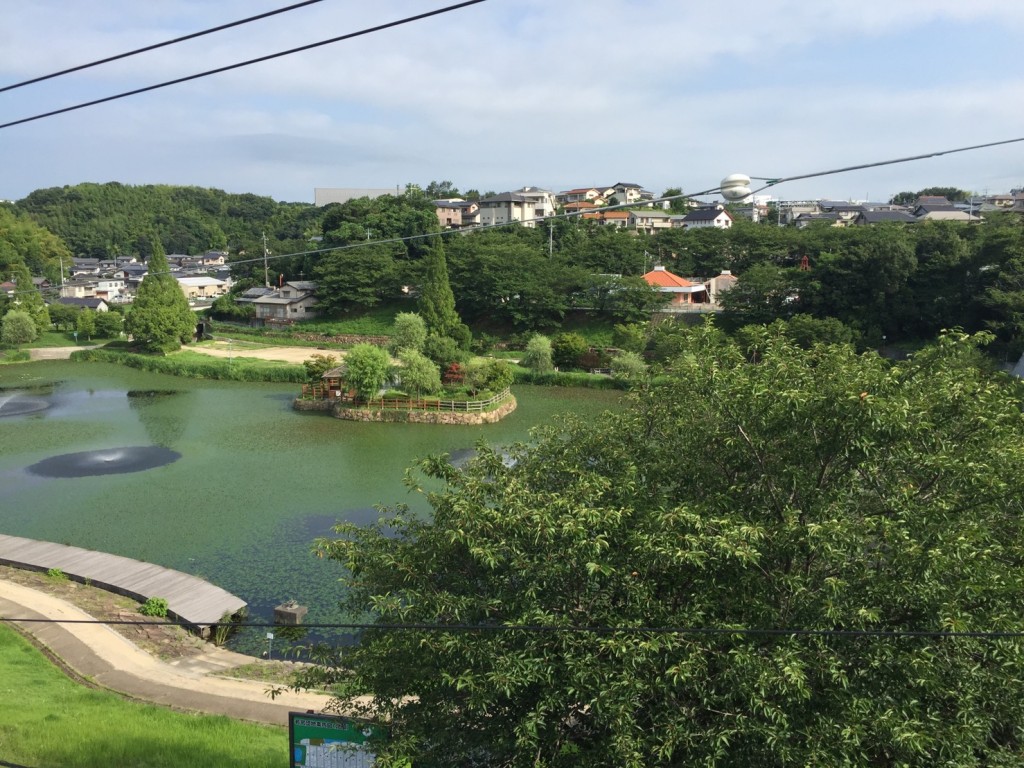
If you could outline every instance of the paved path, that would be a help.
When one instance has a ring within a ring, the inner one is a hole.
[[[212,624],[218,623],[225,615],[233,615],[247,605],[242,599],[198,577],[150,563],[108,553],[56,543],[0,534],[0,564],[25,567],[38,572],[56,568],[77,581],[89,583],[143,602],[152,597],[167,599],[168,613],[206,634]]]
[[[288,692],[273,700],[266,696],[266,683],[217,677],[217,672],[257,660],[212,646],[201,655],[175,663],[161,662],[104,624],[12,623],[36,640],[76,673],[99,685],[138,699],[182,710],[221,714],[237,719],[287,726],[288,711],[321,711],[330,700],[326,695]],[[93,618],[68,602],[22,585],[0,579],[0,615],[5,618],[88,619]]]

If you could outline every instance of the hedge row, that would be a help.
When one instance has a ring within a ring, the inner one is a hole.
[[[230,362],[211,358],[210,362],[181,361],[171,357],[163,357],[100,349],[75,351],[70,358],[77,361],[94,361],[115,363],[142,370],[190,378],[227,380],[249,382],[279,382],[302,383],[307,380],[305,368],[300,365],[262,366],[249,366],[241,362]]]
[[[547,373],[538,373],[520,366],[514,366],[514,383],[523,384],[532,384],[545,386],[576,387],[599,389],[628,389],[628,384],[608,376],[597,375],[579,371],[573,372],[556,371]]]

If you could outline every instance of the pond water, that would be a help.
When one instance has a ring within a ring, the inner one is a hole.
[[[370,522],[376,518],[376,504],[406,503],[426,513],[426,503],[402,485],[403,472],[419,458],[441,452],[464,458],[480,439],[497,446],[528,439],[530,428],[569,410],[590,415],[616,406],[619,393],[517,386],[518,410],[499,424],[474,427],[350,422],[290,409],[297,385],[197,381],[138,371],[108,364],[59,362],[0,366],[0,533],[66,543],[141,559],[201,576],[248,601],[252,618],[270,620],[273,606],[291,598],[310,608],[307,623],[345,621],[337,606],[340,566],[311,556],[311,539],[329,534],[336,521]],[[241,650],[258,650],[253,632],[234,642]]]

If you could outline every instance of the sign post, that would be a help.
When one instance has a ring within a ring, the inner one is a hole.
[[[291,753],[290,764],[293,768],[373,768],[375,761],[374,745],[388,738],[385,728],[349,718],[333,715],[289,712],[289,741]]]

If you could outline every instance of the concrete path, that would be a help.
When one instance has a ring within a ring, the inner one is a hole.
[[[256,659],[212,646],[199,656],[175,663],[161,662],[104,624],[12,623],[36,640],[77,674],[101,686],[137,699],[183,710],[225,715],[237,719],[286,726],[288,711],[322,711],[330,699],[326,695],[287,692],[272,701],[266,693],[266,683],[218,677],[213,673],[252,662]],[[0,580],[0,615],[5,618],[92,619],[89,615],[66,601],[15,583]]]

